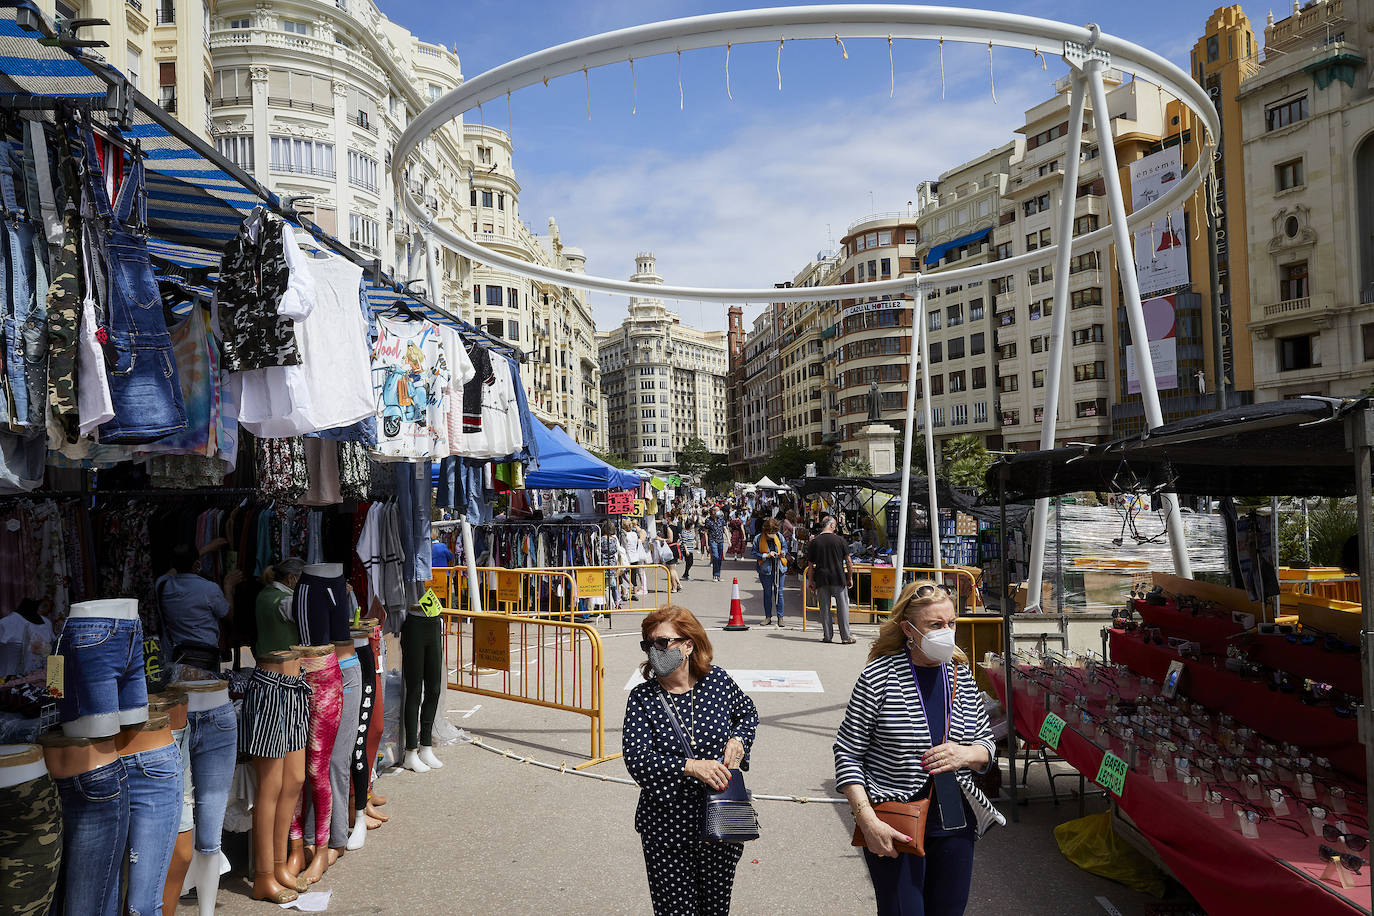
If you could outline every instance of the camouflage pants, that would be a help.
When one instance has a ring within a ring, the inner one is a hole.
[[[12,787],[0,788],[0,911],[18,916],[41,916],[48,913],[55,891],[62,851],[62,828],[60,799],[53,780],[47,774]]]

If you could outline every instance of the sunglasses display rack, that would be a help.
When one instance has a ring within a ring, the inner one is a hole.
[[[1353,657],[1358,685],[1358,655],[1347,652],[1338,640],[1297,628],[1260,634],[1223,608],[1157,596],[1135,598],[1107,635],[1112,665],[1095,656],[1019,654],[1012,665],[1015,724],[1019,736],[1046,744],[1101,787],[1209,914],[1301,911],[1367,913],[1370,898],[1369,831],[1363,753],[1352,712],[1360,691],[1348,694],[1328,680]],[[1006,702],[1006,665],[991,655],[984,665],[1001,699]]]

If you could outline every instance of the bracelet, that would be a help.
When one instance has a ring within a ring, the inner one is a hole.
[[[862,802],[856,807],[851,804],[851,812],[856,818],[863,810],[872,808],[873,807],[870,803]]]

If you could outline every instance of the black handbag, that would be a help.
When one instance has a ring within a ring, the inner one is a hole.
[[[725,789],[706,794],[703,835],[707,841],[722,843],[741,843],[758,839],[760,831],[758,816],[752,805],[752,794],[747,790],[742,771],[737,768],[729,768],[730,780]],[[674,710],[664,694],[659,692],[659,699],[664,708],[670,723],[690,760],[694,753]]]

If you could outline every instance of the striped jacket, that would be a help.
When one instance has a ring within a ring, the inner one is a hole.
[[[837,788],[861,783],[874,804],[886,801],[909,801],[919,796],[929,779],[921,764],[921,756],[933,746],[905,651],[873,659],[856,682],[833,747]],[[957,666],[955,700],[950,715],[950,741],[977,744],[987,748],[991,760],[995,753],[990,727],[977,685],[968,666]],[[994,824],[1005,824],[1005,819],[973,784],[970,769],[957,772],[957,779],[977,819],[980,836]]]

